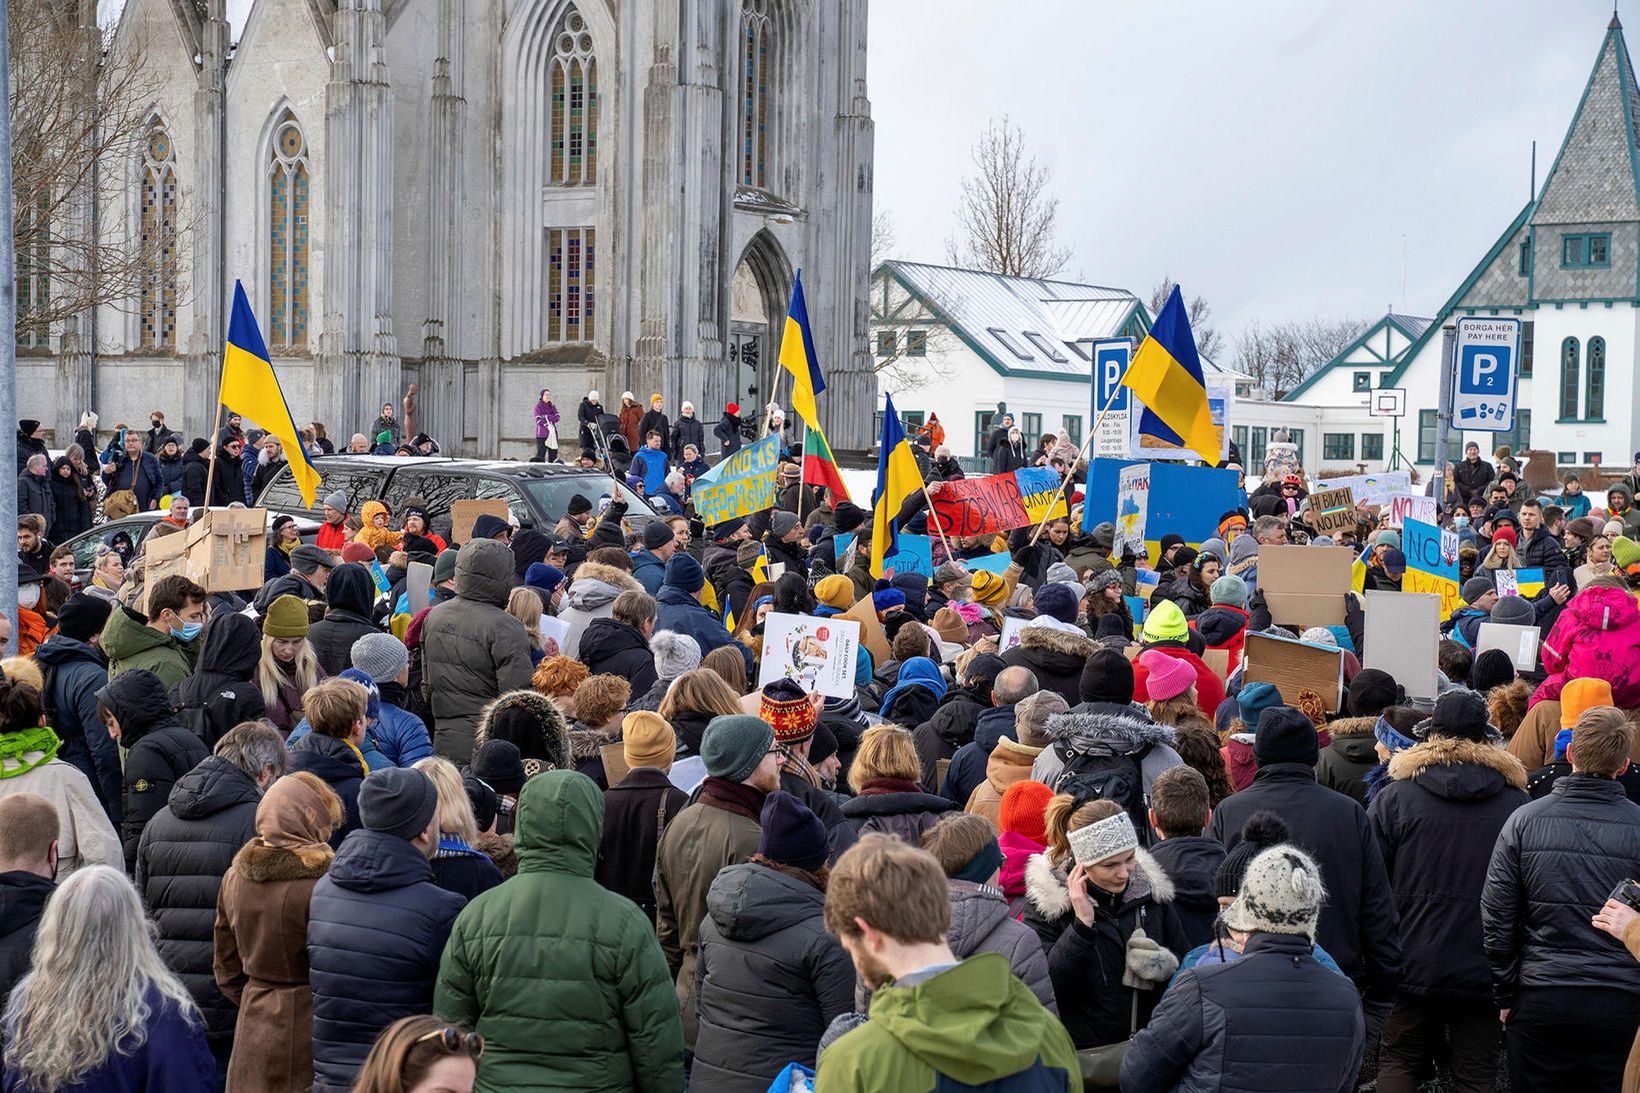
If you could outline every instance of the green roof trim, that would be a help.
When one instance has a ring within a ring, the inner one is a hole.
[[[1280,400],[1293,401],[1337,367],[1364,368],[1380,367],[1390,362],[1381,355],[1378,362],[1346,362],[1345,358],[1364,346],[1371,352],[1378,353],[1366,342],[1389,325],[1398,331],[1412,344],[1417,344],[1418,336],[1401,324],[1393,313],[1387,313],[1384,317],[1368,326],[1352,343],[1319,368]],[[1411,345],[1395,359],[1403,361]]]

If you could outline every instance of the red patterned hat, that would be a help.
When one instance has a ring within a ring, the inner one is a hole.
[[[776,742],[783,745],[799,744],[813,737],[817,720],[817,713],[808,696],[796,682],[780,679],[770,683],[762,691],[758,716],[773,728]]]

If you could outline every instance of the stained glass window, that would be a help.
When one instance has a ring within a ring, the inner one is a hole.
[[[176,346],[177,258],[177,184],[174,149],[168,133],[162,125],[154,124],[145,141],[141,163],[139,241],[143,264],[139,310],[140,348],[153,350],[174,350]]]
[[[742,158],[741,183],[748,186],[765,187],[770,106],[769,71],[772,62],[770,0],[742,0],[742,93],[741,116]]]
[[[590,342],[595,338],[594,284],[595,280],[595,229],[590,227],[547,229],[546,266],[546,341],[550,343]]]
[[[548,184],[570,186],[589,185],[596,179],[597,97],[596,68],[592,39],[581,14],[572,6],[567,9],[556,34],[553,57],[550,63],[550,159]]]
[[[306,349],[310,316],[308,282],[309,259],[310,177],[305,139],[295,117],[287,111],[276,129],[270,160],[270,259],[269,346],[281,349]]]
[[[17,248],[17,306],[16,343],[19,348],[48,348],[48,326],[42,315],[50,305],[50,233],[51,207],[48,195],[42,194],[32,201],[20,199],[18,203],[18,236],[26,242]]]

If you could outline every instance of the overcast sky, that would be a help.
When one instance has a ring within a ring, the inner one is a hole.
[[[1374,0],[1368,3],[1321,0],[1098,0],[873,0],[870,16],[870,93],[876,125],[875,199],[894,218],[898,258],[941,262],[972,144],[992,116],[1010,115],[1053,176],[1062,241],[1075,251],[1065,275],[1146,294],[1165,273],[1210,302],[1218,328],[1231,335],[1247,321],[1377,315],[1387,307],[1431,317],[1519,211],[1529,195],[1531,141],[1537,140],[1540,185],[1568,126],[1604,36],[1612,7],[1597,0]],[[1640,5],[1630,16],[1640,34]]]

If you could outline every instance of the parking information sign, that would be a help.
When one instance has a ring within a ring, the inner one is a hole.
[[[1119,384],[1126,372],[1134,350],[1134,340],[1125,338],[1093,342],[1091,349],[1093,364],[1093,422],[1100,422],[1100,428],[1093,442],[1092,457],[1126,458],[1128,454],[1130,391]],[[1109,400],[1109,410],[1101,423],[1100,413]]]
[[[1517,374],[1522,320],[1511,318],[1463,317],[1456,321],[1455,370],[1453,389],[1452,426],[1457,429],[1498,432],[1510,431],[1514,425]]]

